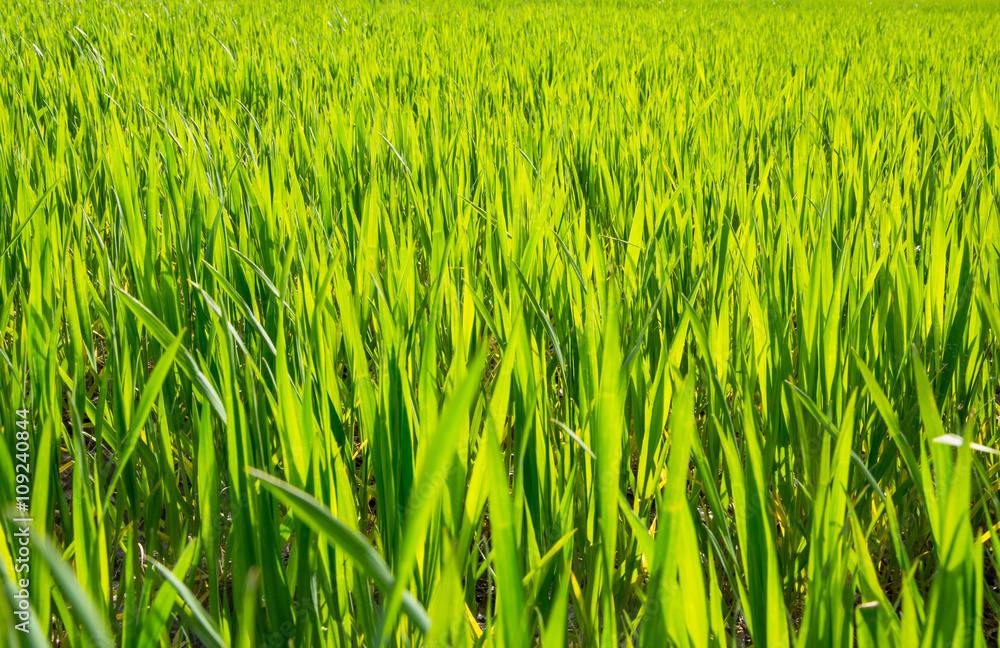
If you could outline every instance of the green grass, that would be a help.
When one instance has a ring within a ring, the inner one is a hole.
[[[708,1],[608,4],[414,2],[410,4],[155,0],[0,0],[0,504],[15,502],[17,409],[31,410],[31,634],[16,632],[15,524],[5,517],[0,552],[0,644],[34,646],[593,646],[997,646],[1000,497],[998,351],[1000,333],[1000,8],[989,2]]]

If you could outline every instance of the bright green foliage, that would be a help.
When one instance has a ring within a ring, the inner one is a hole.
[[[996,643],[1000,502],[998,347],[1000,338],[1000,8],[994,2],[712,1],[607,4],[315,3],[302,0],[0,0],[0,504],[15,502],[17,409],[30,409],[33,634],[15,631],[14,524],[5,516],[0,551],[0,645],[157,646],[726,646],[984,646]]]

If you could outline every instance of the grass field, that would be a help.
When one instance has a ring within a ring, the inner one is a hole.
[[[389,4],[234,0],[0,0],[0,504],[0,646],[240,647],[429,646],[996,647],[1000,591],[1000,386],[1000,6],[993,2],[707,1],[607,4],[438,1]]]

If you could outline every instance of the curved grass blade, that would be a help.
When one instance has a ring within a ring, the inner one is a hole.
[[[112,634],[103,621],[97,608],[81,586],[75,575],[71,566],[64,561],[57,548],[51,544],[45,536],[32,527],[31,534],[32,543],[49,566],[52,576],[66,600],[71,605],[74,615],[87,631],[91,638],[99,648],[113,648],[115,645]]]
[[[191,612],[192,629],[203,643],[210,648],[227,648],[226,644],[201,604],[193,593],[182,581],[163,565],[151,557],[147,556],[146,560],[168,583],[174,587]]]
[[[261,482],[263,486],[285,504],[304,522],[328,541],[346,551],[357,564],[372,578],[383,595],[388,594],[394,586],[396,580],[383,559],[360,533],[352,530],[330,513],[322,504],[306,493],[256,468],[248,467],[247,473]],[[430,616],[421,605],[408,591],[403,593],[401,607],[422,632],[427,633],[430,628]]]

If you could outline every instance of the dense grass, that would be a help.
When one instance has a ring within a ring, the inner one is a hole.
[[[234,646],[565,646],[948,646],[995,646],[1000,464],[985,449],[1000,446],[997,346],[1000,336],[1000,11],[994,3],[700,2],[616,5],[313,4],[225,1],[0,0],[0,502],[14,502],[16,409],[30,409],[33,632],[14,631],[14,524],[5,521],[0,551],[0,626],[3,645]]]

